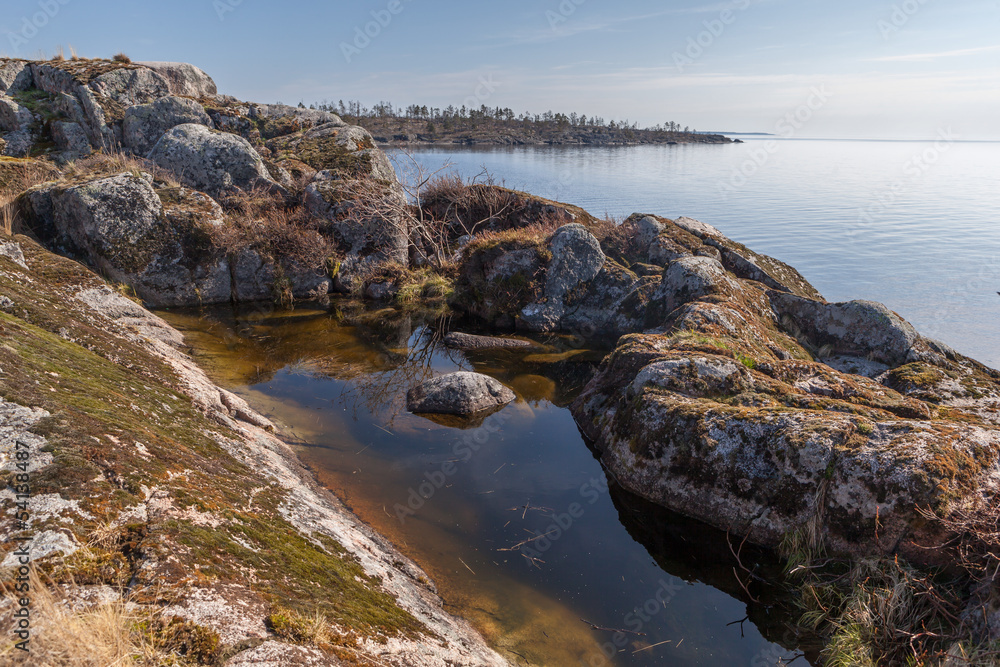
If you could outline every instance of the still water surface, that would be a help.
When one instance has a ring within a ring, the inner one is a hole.
[[[440,347],[434,334],[450,327],[469,328],[432,314],[392,309],[375,310],[335,300],[330,306],[301,307],[292,312],[220,309],[161,313],[183,332],[199,363],[219,382],[239,392],[278,423],[309,468],[359,516],[385,535],[428,571],[452,611],[466,617],[518,665],[771,665],[800,656],[802,644],[786,627],[788,602],[774,587],[749,583],[757,602],[751,602],[733,572],[737,564],[724,535],[655,507],[615,487],[583,440],[566,406],[587,380],[605,350],[578,350],[561,338],[544,340],[552,351],[462,354]],[[495,376],[516,391],[519,399],[475,428],[458,429],[406,413],[402,403],[407,389],[422,378],[463,368]],[[741,561],[761,579],[780,580],[780,568],[769,556],[745,547]],[[627,630],[615,647],[613,630]],[[814,651],[795,664],[807,664]]]

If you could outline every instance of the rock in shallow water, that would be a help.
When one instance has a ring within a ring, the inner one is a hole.
[[[445,336],[444,341],[446,345],[453,348],[466,351],[488,349],[527,349],[539,347],[536,343],[526,340],[493,336],[483,336],[457,332],[451,332]]]
[[[410,412],[421,413],[453,414],[468,415],[496,408],[511,402],[516,398],[514,393],[494,378],[473,372],[457,372],[429,380],[411,389],[407,396],[407,407]]]

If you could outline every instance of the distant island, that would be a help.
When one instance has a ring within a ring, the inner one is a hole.
[[[574,113],[566,114],[549,111],[539,114],[523,113],[519,115],[509,108],[480,106],[477,110],[466,106],[441,108],[422,105],[410,105],[404,109],[386,101],[369,108],[356,101],[340,102],[335,104],[328,102],[313,104],[310,108],[337,114],[350,123],[363,127],[371,133],[376,143],[417,145],[444,144],[475,145],[590,145],[595,146],[657,144],[717,144],[742,143],[721,134],[704,133],[672,121],[643,129],[628,121],[607,121],[600,117]]]

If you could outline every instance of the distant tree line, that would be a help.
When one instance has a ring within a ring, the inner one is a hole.
[[[369,107],[355,100],[333,102],[325,101],[308,107],[338,114],[346,120],[359,124],[364,119],[407,120],[425,121],[429,132],[434,132],[439,124],[445,132],[479,126],[484,123],[501,123],[559,129],[580,128],[602,129],[620,131],[640,131],[638,124],[630,121],[608,121],[598,116],[590,116],[573,112],[569,114],[557,113],[550,110],[543,113],[528,112],[517,114],[510,108],[481,105],[478,109],[465,106],[457,107],[450,105],[445,108],[413,104],[404,108],[394,106],[391,102],[383,101]],[[671,121],[667,121],[641,130],[662,133],[697,133],[696,129]]]

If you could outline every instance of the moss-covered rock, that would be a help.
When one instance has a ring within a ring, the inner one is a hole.
[[[647,333],[623,338],[573,408],[578,423],[602,452],[603,459],[623,486],[664,506],[775,548],[788,534],[806,535],[813,547],[854,554],[903,552],[919,560],[927,557],[921,546],[938,545],[942,536],[930,528],[919,510],[928,508],[944,517],[979,495],[992,496],[1000,463],[1000,375],[915,332],[914,328],[879,303],[828,304],[779,263],[761,260],[700,223],[680,221],[684,233],[719,251],[718,257],[704,253],[687,237],[670,232],[669,220],[657,219],[646,225],[646,239],[640,226],[606,244],[626,261],[668,234],[680,254],[667,263],[660,286],[645,306]]]
[[[348,644],[359,661],[377,653],[381,660],[417,665],[458,664],[506,665],[468,626],[443,612],[423,573],[350,515],[332,496],[320,491],[284,445],[266,430],[274,427],[240,399],[214,386],[179,349],[181,337],[161,320],[115,291],[78,263],[50,254],[25,236],[10,240],[22,252],[0,254],[0,293],[6,305],[0,310],[0,465],[5,485],[16,483],[16,451],[27,451],[31,456],[30,530],[16,524],[13,493],[0,494],[0,563],[20,544],[28,544],[35,564],[55,587],[81,593],[77,612],[110,596],[131,606],[128,631],[141,631],[151,649],[205,665],[269,639],[283,638],[305,618],[316,618],[310,636],[295,638],[310,644],[318,657]],[[0,571],[4,591],[11,591],[9,562]],[[31,640],[44,642],[45,625],[40,623]],[[275,625],[277,608],[293,623]]]

